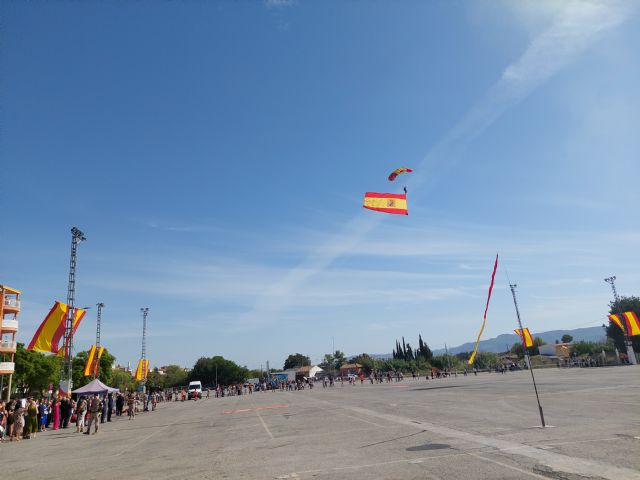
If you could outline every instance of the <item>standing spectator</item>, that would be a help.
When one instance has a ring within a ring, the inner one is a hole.
[[[106,395],[101,398],[101,423],[105,423],[107,418],[107,410],[108,408]]]
[[[62,424],[62,428],[68,428],[70,419],[72,414],[73,406],[70,398],[65,396],[64,396],[61,402],[60,407]]]
[[[53,402],[52,413],[53,411],[53,430],[56,430],[60,428],[60,403],[58,399],[56,398]]]
[[[14,428],[14,414],[16,406],[15,400],[11,400],[5,409],[6,413],[6,431],[5,435],[11,440],[12,440]]]
[[[119,393],[117,394],[116,403],[116,416],[122,416],[125,400],[123,394]]]
[[[113,411],[114,405],[113,394],[109,392],[108,396],[107,407],[107,421],[111,423],[111,416]]]
[[[38,411],[35,400],[33,398],[29,398],[27,402],[26,415],[26,427],[25,438],[35,438],[38,427],[38,423],[37,419]]]
[[[3,442],[6,433],[7,417],[6,411],[5,408],[4,403],[1,399],[0,402],[0,442]]]
[[[22,408],[21,404],[16,404],[15,409],[13,415],[13,435],[18,443],[20,441],[23,433],[23,429],[25,425],[24,413],[24,409]],[[13,440],[13,437],[10,439]]]
[[[127,400],[128,416],[129,420],[134,419],[135,417],[135,399],[132,393],[130,393]]]

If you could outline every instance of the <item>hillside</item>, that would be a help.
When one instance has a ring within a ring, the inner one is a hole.
[[[602,341],[605,337],[604,329],[600,326],[568,330],[555,330],[539,333],[535,333],[535,337],[540,337],[546,343],[554,343],[566,334],[571,335],[574,341]],[[503,352],[512,347],[514,343],[520,341],[516,334],[503,334],[493,338],[480,341],[478,351]],[[474,342],[470,342],[454,347],[449,347],[449,353],[454,354],[471,351],[474,346]],[[444,349],[433,350],[433,354],[441,354],[446,353]]]

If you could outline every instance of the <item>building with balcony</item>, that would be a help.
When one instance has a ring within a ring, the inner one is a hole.
[[[12,378],[15,368],[14,358],[17,345],[16,339],[18,331],[18,318],[20,310],[20,296],[21,292],[5,285],[0,285],[0,378],[0,386],[0,397],[9,400],[11,389]]]

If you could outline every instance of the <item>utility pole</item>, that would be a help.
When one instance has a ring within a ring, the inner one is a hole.
[[[72,237],[71,244],[70,266],[68,286],[67,305],[67,314],[64,338],[64,358],[62,379],[60,385],[63,391],[70,394],[72,389],[72,377],[73,343],[75,308],[75,280],[77,253],[77,248],[79,243],[86,240],[84,233],[74,226],[71,230]]]
[[[524,332],[522,335],[523,350],[526,362],[531,373],[533,384],[538,405],[541,422],[543,428],[547,427],[546,426],[542,408],[540,402],[536,384],[532,366],[527,350],[524,338]],[[517,285],[513,284],[509,285],[513,298],[519,327],[521,332],[525,331],[524,330],[522,324],[515,292]]]
[[[143,318],[143,325],[142,346],[142,350],[141,354],[142,362],[141,368],[143,369],[141,373],[142,373],[142,379],[141,384],[142,382],[143,393],[147,392],[146,391],[146,381],[147,377],[146,366],[146,330],[147,318],[149,309],[148,307],[140,308]]]
[[[604,279],[605,282],[611,285],[615,301],[614,306],[614,313],[618,313],[622,319],[623,311],[617,291],[615,285],[616,276],[612,276]],[[631,364],[636,365],[637,362],[631,339],[627,331],[623,327],[623,332],[624,342],[627,352],[628,359]],[[624,320],[623,325],[624,327]]]
[[[99,378],[99,353],[101,345],[101,341],[100,337],[101,333],[101,321],[102,309],[106,305],[103,302],[97,303],[97,315],[96,338],[96,352],[94,362],[94,366],[95,378]]]

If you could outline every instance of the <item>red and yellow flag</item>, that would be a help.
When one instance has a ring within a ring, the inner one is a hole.
[[[149,360],[147,359],[140,359],[135,373],[135,379],[139,381],[145,380],[147,378],[149,369]]]
[[[640,335],[640,322],[635,312],[628,311],[623,313],[627,330],[626,331],[627,336],[633,336]]]
[[[51,309],[41,324],[36,331],[32,339],[27,348],[29,350],[33,350],[43,352],[58,353],[59,336],[56,343],[53,342],[54,337],[60,325],[64,325],[64,321],[66,317],[67,305],[60,302],[56,301]]]
[[[86,362],[84,372],[84,376],[90,376],[93,374],[94,368],[94,360],[96,352],[97,349],[95,345],[92,345],[89,351],[89,353]]]
[[[624,327],[619,315],[615,314],[610,314],[612,315],[608,315],[608,318],[620,328],[623,332],[624,334],[625,330]]]
[[[98,350],[95,345],[92,345],[85,365],[84,376],[97,376],[99,371],[99,361],[104,350],[104,346],[101,346]]]
[[[372,210],[392,214],[408,215],[407,203],[406,198],[406,194],[394,194],[388,193],[366,192],[364,198],[364,202],[363,207]]]
[[[60,340],[64,336],[66,319],[68,309],[66,304],[56,301],[51,309],[41,324],[36,331],[27,349],[42,352],[58,353]],[[76,313],[74,319],[74,334],[86,312],[81,309],[76,309]]]
[[[528,328],[526,327],[521,330],[519,329],[515,329],[514,332],[521,338],[525,348],[533,347],[534,345],[534,340]]]
[[[58,351],[58,345],[61,338],[63,338],[66,328],[66,319],[68,306],[65,304],[60,304],[64,306],[64,312],[65,314],[62,323],[60,324],[53,337],[52,342],[56,347],[55,352],[57,356],[68,358],[70,353],[66,351],[67,349],[65,344],[62,349]],[[83,318],[86,313],[86,311],[82,309],[76,308],[73,320],[73,333],[75,334],[79,325]]]
[[[492,290],[494,285],[495,277],[498,264],[498,255],[497,253],[494,265],[490,284],[484,313],[483,322],[472,353],[467,363],[471,366],[474,362],[481,337],[482,334],[485,327],[490,299],[492,294]]]

